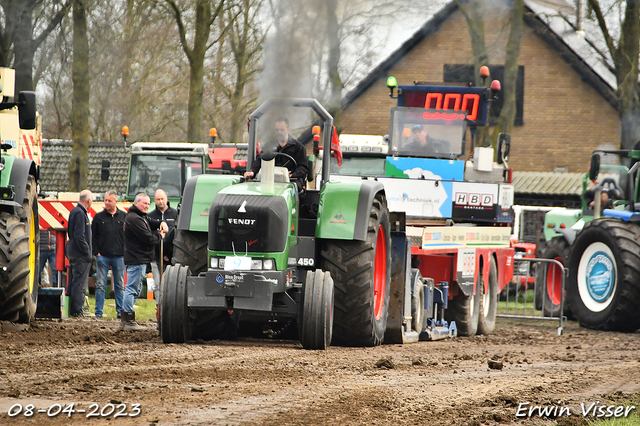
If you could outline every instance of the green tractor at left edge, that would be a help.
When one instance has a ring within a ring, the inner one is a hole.
[[[322,159],[322,173],[312,190],[306,181],[300,192],[294,182],[290,182],[287,168],[274,166],[274,157],[283,153],[263,151],[261,155],[262,166],[257,181],[247,181],[235,175],[199,175],[188,180],[185,185],[175,241],[190,250],[179,250],[163,275],[159,300],[161,337],[165,343],[177,343],[197,338],[236,338],[239,332],[292,338],[296,336],[305,349],[326,349],[332,342],[352,346],[374,346],[383,343],[390,297],[391,247],[389,216],[383,185],[377,181],[329,182],[330,156],[326,151]],[[248,165],[256,158],[258,120],[273,108],[311,108],[322,122],[323,148],[331,147],[333,117],[314,99],[270,99],[251,114],[249,121],[249,145]],[[313,167],[309,168],[308,182],[313,179]]]
[[[32,91],[21,91],[14,100],[15,70],[0,67],[0,244],[0,320],[28,324],[35,316],[38,295],[39,223],[37,192],[38,165],[31,159],[17,157],[21,138],[37,127],[36,104],[36,94]]]

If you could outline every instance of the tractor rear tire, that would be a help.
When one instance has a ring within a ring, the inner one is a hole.
[[[181,265],[170,265],[166,269],[163,275],[161,285],[160,315],[159,317],[162,322],[160,333],[164,343],[183,343],[192,338],[192,324],[193,320],[190,315],[190,311],[187,302],[187,290],[186,286],[189,273],[189,267]]]
[[[190,275],[196,275],[207,270],[207,260],[208,234],[205,232],[197,232],[186,230],[182,230],[176,229],[173,244],[173,254],[172,265],[180,264],[189,267]]]
[[[337,240],[324,241],[321,253],[323,270],[329,271],[334,281],[335,301],[333,340],[336,344],[351,346],[376,346],[382,344],[386,327],[390,294],[391,252],[389,213],[384,197],[376,196],[370,208],[367,237],[365,241]]]
[[[577,236],[572,248],[569,260],[569,275],[566,288],[567,298],[573,313],[582,326],[593,329],[628,332],[633,332],[640,328],[640,311],[637,304],[640,299],[640,226],[615,219],[605,218],[594,220],[586,225]]]
[[[318,269],[314,271],[307,271],[306,278],[302,294],[302,309],[300,321],[300,342],[305,349],[310,349],[314,350],[321,349],[327,349],[331,344],[333,324],[333,311],[334,289],[333,281],[329,273]]]
[[[448,308],[445,312],[445,319],[448,321],[455,321],[459,336],[472,336],[476,334],[478,330],[480,311],[481,306],[480,301],[482,294],[482,290],[478,284],[475,295],[466,296],[461,292],[459,298],[450,300]]]
[[[411,269],[411,290],[412,294],[411,301],[411,313],[412,319],[411,324],[413,330],[419,333],[423,331],[426,327],[426,319],[424,313],[425,304],[424,287],[422,280],[422,275],[418,269]]]
[[[0,267],[6,267],[6,270],[0,270],[0,319],[10,321],[27,324],[35,318],[37,305],[39,274],[39,219],[35,178],[29,175],[22,207],[17,209],[16,214],[0,213]]]
[[[488,292],[485,293],[484,288],[484,276],[481,272],[478,281],[478,288],[482,293],[482,297],[480,297],[480,306],[477,333],[487,335],[492,333],[495,329],[498,304],[498,287],[497,268],[495,259],[491,256],[488,280]]]
[[[538,310],[543,310],[543,315],[549,317],[556,317],[560,315],[562,296],[562,270],[556,264],[546,263],[539,263],[537,267],[535,290],[535,308]],[[569,262],[570,246],[564,237],[555,237],[549,241],[540,257],[544,259],[552,259],[558,261],[566,268]],[[568,305],[565,295],[564,313],[566,316]]]

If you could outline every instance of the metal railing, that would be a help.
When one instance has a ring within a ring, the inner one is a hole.
[[[564,326],[565,282],[567,270],[559,261],[552,259],[528,258],[515,258],[514,263],[514,275],[512,280],[499,295],[498,312],[496,316],[510,318],[553,320],[558,320],[558,335],[562,335]]]

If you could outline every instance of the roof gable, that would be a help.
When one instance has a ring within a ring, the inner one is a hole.
[[[617,99],[614,92],[617,86],[615,77],[610,66],[607,62],[608,58],[606,51],[597,40],[589,40],[585,35],[578,32],[570,19],[573,8],[562,0],[525,0],[525,13],[524,22],[544,41],[555,51],[590,85],[610,104],[615,108],[617,104]],[[456,2],[452,0],[431,17],[427,22],[397,49],[381,62],[351,90],[342,99],[342,109],[346,108],[357,99],[373,85],[381,79],[386,79],[388,71],[408,54],[413,49],[426,38],[437,32],[442,25],[458,8]],[[598,27],[589,29],[589,33],[594,34]]]

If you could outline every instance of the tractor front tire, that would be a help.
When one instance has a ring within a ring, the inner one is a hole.
[[[29,175],[22,207],[17,209],[16,214],[0,213],[0,319],[28,324],[35,316],[37,305],[39,273],[39,219],[35,178]]]
[[[333,324],[334,283],[329,273],[318,269],[314,271],[307,271],[307,273],[302,295],[302,311],[300,321],[300,330],[299,335],[302,346],[306,349],[327,349],[331,343]]]
[[[478,290],[482,292],[482,297],[480,297],[480,304],[478,324],[477,333],[487,335],[492,333],[495,328],[498,305],[498,287],[497,268],[495,259],[491,257],[488,277],[487,281],[488,291],[484,291],[485,278],[483,273],[480,274],[478,282]]]
[[[543,310],[543,316],[556,317],[560,315],[562,296],[562,277],[563,271],[556,263],[538,263],[537,268],[535,291],[535,308],[539,310]],[[561,263],[566,268],[569,261],[570,246],[564,237],[555,237],[548,242],[540,258],[556,260]],[[568,303],[565,296],[564,314],[567,314]]]
[[[205,232],[197,232],[186,230],[182,230],[176,229],[174,241],[172,262],[174,265],[179,264],[189,267],[191,275],[196,275],[207,270],[207,258],[208,234]]]
[[[382,344],[386,327],[390,294],[391,246],[388,208],[384,197],[376,196],[370,209],[366,241],[337,240],[325,240],[321,251],[323,270],[329,271],[334,281],[335,301],[333,340],[336,344],[348,346],[376,346]]]
[[[594,220],[586,225],[574,241],[569,259],[569,274],[566,291],[567,299],[573,313],[583,327],[594,329],[633,332],[640,328],[640,311],[637,305],[640,298],[640,226],[616,219],[605,218]]]
[[[189,275],[189,266],[177,265],[170,265],[166,269],[163,275],[161,285],[160,315],[159,317],[162,322],[160,332],[162,339],[164,343],[183,343],[192,338],[192,320],[187,302],[187,278]]]

